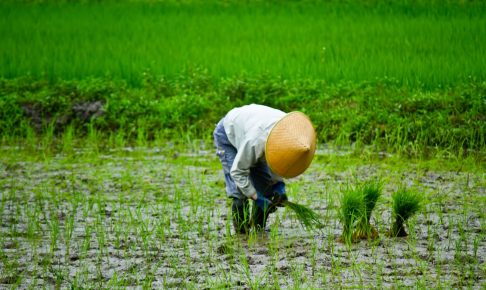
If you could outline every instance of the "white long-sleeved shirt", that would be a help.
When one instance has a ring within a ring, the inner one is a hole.
[[[265,162],[265,146],[268,135],[275,124],[287,114],[285,112],[262,105],[251,104],[233,109],[224,117],[223,125],[229,141],[238,150],[233,164],[230,171],[231,176],[236,185],[246,197],[251,197],[257,192],[250,180],[250,168],[261,161]],[[271,173],[275,180],[282,180],[282,178]]]

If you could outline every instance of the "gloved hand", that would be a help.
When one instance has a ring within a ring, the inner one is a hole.
[[[275,211],[275,208],[276,207],[272,206],[273,204],[270,200],[266,198],[262,195],[258,193],[257,194],[257,198],[255,201],[256,205],[262,210],[265,212],[271,212]],[[271,211],[273,207],[274,210],[272,211]]]
[[[278,182],[272,186],[272,193],[271,200],[274,205],[280,207],[284,207],[283,202],[287,201],[288,199],[285,189],[285,183],[283,182]]]

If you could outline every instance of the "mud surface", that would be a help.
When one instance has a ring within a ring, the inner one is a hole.
[[[230,206],[225,196],[222,172],[211,149],[179,152],[160,150],[146,151],[129,150],[98,155],[85,154],[82,150],[73,156],[58,156],[42,161],[24,161],[20,158],[3,158],[0,164],[0,288],[9,288],[16,284],[19,288],[61,287],[104,288],[123,287],[144,288],[192,288],[205,289],[224,287],[240,289],[260,288],[317,288],[417,286],[427,288],[485,287],[486,256],[485,215],[486,197],[485,172],[472,172],[429,170],[418,164],[395,165],[391,162],[353,163],[343,166],[317,160],[303,176],[288,182],[288,193],[291,200],[308,206],[321,214],[326,227],[316,232],[305,232],[288,210],[280,209],[270,217],[266,232],[242,236],[235,235],[228,217]],[[336,241],[343,229],[337,217],[340,192],[344,185],[378,176],[385,181],[384,195],[374,212],[372,222],[380,232],[380,238],[374,241],[362,241],[348,247]],[[423,210],[409,222],[407,238],[390,238],[385,235],[390,226],[391,208],[390,194],[403,182],[425,193],[428,201]],[[14,149],[4,149],[5,156]]]

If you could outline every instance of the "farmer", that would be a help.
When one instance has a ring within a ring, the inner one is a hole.
[[[264,230],[268,215],[276,210],[287,198],[283,178],[291,178],[299,175],[307,169],[313,158],[316,146],[316,138],[314,129],[310,120],[306,115],[300,112],[288,113],[262,105],[253,104],[231,109],[224,118],[219,121],[213,133],[218,156],[223,166],[227,196],[232,199],[232,215],[233,223],[236,233],[247,234],[251,225],[258,230]],[[252,199],[254,202],[251,219],[249,213],[249,204],[248,199]]]

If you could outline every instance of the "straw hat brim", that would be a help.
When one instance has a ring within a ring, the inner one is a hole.
[[[268,136],[265,146],[265,157],[268,165],[273,172],[284,178],[291,178],[299,175],[305,171],[311,163],[316,149],[316,134],[313,126],[309,118],[303,112],[291,112],[286,115],[274,125]]]

